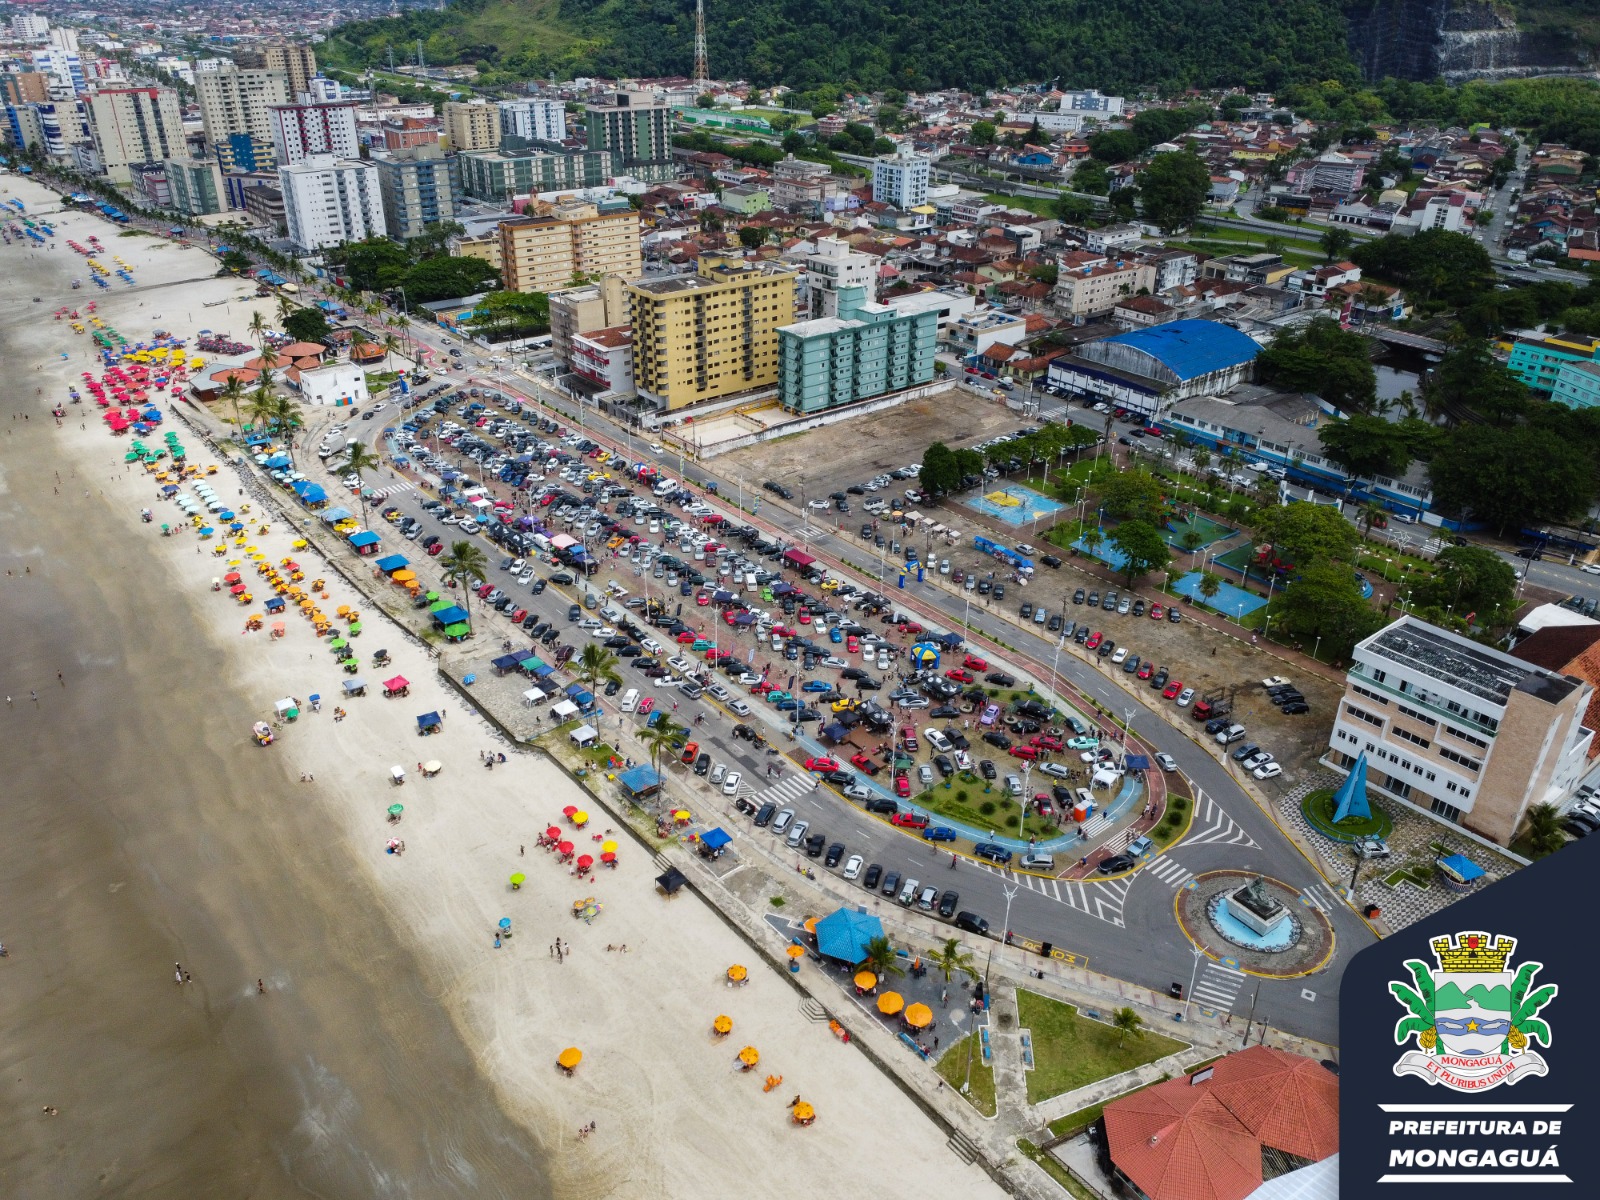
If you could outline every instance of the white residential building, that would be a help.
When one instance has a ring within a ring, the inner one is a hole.
[[[229,64],[198,72],[196,86],[207,143],[226,172],[252,172],[269,170],[277,166],[270,107],[290,103],[287,73],[278,70],[242,69]]]
[[[183,155],[186,149],[181,110],[176,93],[166,87],[100,89],[87,97],[90,126],[101,167],[114,183],[131,182],[130,165],[156,163]]]
[[[842,296],[846,309],[877,299],[875,282],[878,260],[872,256],[852,251],[847,243],[833,237],[819,237],[816,241],[816,249],[806,257],[802,285],[809,298],[809,312],[812,319],[839,317]]]
[[[279,168],[278,174],[284,203],[288,237],[304,250],[317,250],[386,234],[378,169],[373,163],[336,159],[330,155],[314,155],[300,163]]]
[[[905,211],[927,204],[931,172],[931,162],[927,157],[917,154],[910,141],[899,144],[895,153],[875,159],[873,171],[873,200]]]
[[[1123,97],[1104,95],[1096,89],[1081,90],[1063,93],[1059,106],[1060,111],[1090,114],[1106,119],[1113,119],[1121,116],[1124,111],[1125,101]]]
[[[561,142],[567,138],[565,103],[559,100],[534,98],[499,102],[499,115],[502,136],[514,136],[532,142]]]
[[[348,362],[338,361],[303,370],[292,368],[291,386],[298,386],[303,403],[311,406],[358,407],[365,405],[369,397],[365,367]]]
[[[11,17],[12,35],[20,41],[42,41],[48,38],[50,31],[49,19],[41,14],[23,13]]]
[[[331,155],[338,158],[358,158],[360,153],[355,100],[272,105],[268,107],[273,142],[279,166],[296,164],[313,155]]]

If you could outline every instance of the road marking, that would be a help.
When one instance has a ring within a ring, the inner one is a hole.
[[[1247,848],[1259,848],[1257,843],[1208,795],[1205,799],[1197,824],[1204,822],[1203,826],[1194,831],[1180,844],[1185,846],[1211,843],[1231,844]]]
[[[1131,880],[1125,879],[1101,883],[1045,879],[1026,874],[1016,874],[986,863],[975,863],[978,868],[1011,881],[1019,882],[1028,889],[1085,914],[1118,927],[1124,927],[1124,903]]]
[[[414,485],[408,481],[404,481],[373,491],[372,499],[383,499],[390,496],[414,490]]]
[[[1152,875],[1168,886],[1176,889],[1193,877],[1193,872],[1163,854],[1149,863],[1144,869],[1144,873]]]
[[[1245,980],[1245,974],[1241,971],[1229,968],[1215,962],[1207,962],[1194,987],[1192,998],[1228,1012],[1237,998]]]

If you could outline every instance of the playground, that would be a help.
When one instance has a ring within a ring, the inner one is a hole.
[[[1009,485],[989,492],[968,502],[971,507],[984,514],[1009,525],[1018,527],[1040,520],[1049,520],[1068,506],[1025,487]]]

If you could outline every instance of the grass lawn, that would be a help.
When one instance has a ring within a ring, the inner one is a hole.
[[[1142,1036],[1127,1035],[1119,1047],[1120,1032],[1109,1025],[1080,1016],[1075,1007],[1025,990],[1018,990],[1019,1025],[1031,1033],[1036,1068],[1026,1074],[1029,1103],[1036,1103],[1138,1067],[1186,1048],[1187,1044],[1146,1030]]]
[[[1049,1123],[1048,1127],[1054,1136],[1058,1137],[1077,1133],[1101,1117],[1105,1103],[1090,1106],[1069,1114]],[[1188,1069],[1187,1074],[1193,1074],[1216,1062],[1218,1058],[1214,1057],[1205,1060]],[[1138,1087],[1134,1092],[1146,1090]]]
[[[980,1034],[974,1033],[954,1044],[937,1060],[936,1069],[941,1078],[958,1091],[968,1079],[968,1070],[970,1058],[970,1091],[966,1097],[982,1115],[993,1117],[997,1110],[993,1069],[982,1060]]]
[[[1244,252],[1266,252],[1265,237],[1255,241],[1246,240],[1236,241],[1220,240],[1209,236],[1205,239],[1193,238],[1181,243],[1175,242],[1168,244],[1175,249],[1187,249],[1214,255],[1221,255]],[[1321,253],[1300,253],[1286,247],[1280,254],[1285,265],[1298,268],[1307,268],[1321,265],[1323,261]],[[1283,238],[1288,245],[1298,244]]]
[[[1322,253],[1319,243],[1320,231],[1306,229],[1301,231],[1292,226],[1285,227],[1282,231],[1268,229],[1256,230],[1209,224],[1202,221],[1190,231],[1193,237],[1209,240],[1249,243],[1261,243],[1270,235],[1292,243],[1296,238],[1308,244],[1304,247],[1297,246],[1294,248]]]
[[[989,794],[984,793],[985,781],[978,777],[954,776],[954,784],[948,791],[941,782],[915,796],[915,802],[932,812],[960,821],[973,828],[998,831],[1010,836],[1017,836],[1018,801],[1006,793],[1002,782],[1005,772],[1002,767],[1000,779],[988,784]],[[1055,824],[1035,814],[1030,814],[1021,837],[1034,836],[1042,840],[1060,836],[1061,830]],[[990,811],[984,812],[984,805],[990,805]],[[965,801],[960,799],[963,793],[967,796]]]
[[[985,202],[1028,211],[1040,216],[1053,217],[1054,201],[1048,198],[1019,195],[987,194],[984,198]]]

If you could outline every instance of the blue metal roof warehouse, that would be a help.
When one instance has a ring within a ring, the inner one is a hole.
[[[1183,320],[1117,335],[1080,346],[1077,351],[1051,363],[1048,384],[1059,391],[1103,400],[1153,417],[1175,402],[1197,396],[1216,395],[1253,377],[1253,361],[1262,348],[1255,340],[1229,325],[1209,320]]]

